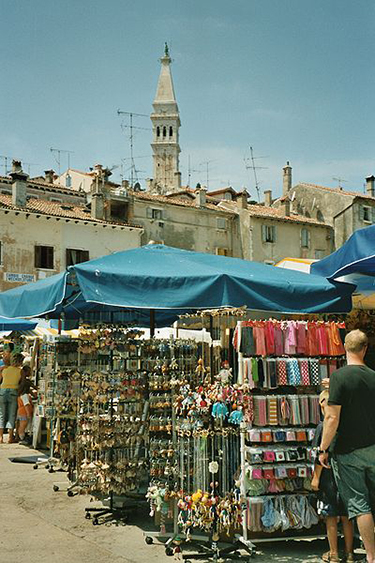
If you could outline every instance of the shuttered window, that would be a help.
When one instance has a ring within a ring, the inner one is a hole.
[[[147,218],[152,219],[159,220],[163,220],[164,216],[163,210],[162,209],[152,208],[148,207],[146,211],[147,217]]]
[[[301,247],[304,248],[309,248],[310,246],[310,231],[306,228],[302,228],[301,231]]]
[[[66,249],[66,265],[67,267],[73,265],[88,261],[89,259],[89,251],[80,249]]]
[[[375,208],[369,206],[361,205],[359,207],[359,219],[361,222],[370,223],[375,223]]]
[[[276,226],[272,225],[262,225],[262,241],[265,242],[270,243],[274,243],[276,240]]]
[[[217,247],[216,250],[216,254],[219,255],[224,256],[228,256],[228,249],[226,248],[221,247]]]
[[[37,245],[39,246],[35,246],[35,268],[50,269],[54,269],[54,248],[49,246],[41,246]]]
[[[226,230],[227,226],[227,223],[225,218],[222,218],[218,217],[216,221],[217,227],[217,229],[222,230]]]

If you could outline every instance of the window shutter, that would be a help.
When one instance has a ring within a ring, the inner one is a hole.
[[[262,241],[265,242],[267,241],[267,227],[266,225],[262,225]]]
[[[307,247],[310,248],[311,239],[311,235],[310,231],[307,231]]]
[[[34,264],[35,268],[39,268],[40,266],[40,253],[41,249],[40,246],[35,246],[35,252],[34,259],[35,257]]]
[[[362,205],[360,205],[359,208],[359,220],[362,221],[364,220],[364,210]]]
[[[147,206],[146,212],[147,218],[151,219],[152,217],[152,208],[148,207]]]
[[[371,210],[372,216],[371,214],[372,218],[372,223],[375,223],[375,207],[372,207]]]
[[[276,226],[275,226],[270,227],[272,228],[272,242],[276,242]]]
[[[54,251],[53,247],[47,247],[47,268],[52,269],[54,268]]]

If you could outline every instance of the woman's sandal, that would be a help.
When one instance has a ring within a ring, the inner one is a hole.
[[[340,562],[340,558],[338,556],[334,556],[328,551],[322,555],[322,561],[330,563],[328,562],[338,563]]]

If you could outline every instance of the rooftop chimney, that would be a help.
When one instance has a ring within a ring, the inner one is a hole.
[[[292,186],[292,168],[290,165],[289,161],[287,161],[286,166],[283,167],[283,195],[287,195],[290,190]]]
[[[272,206],[272,190],[265,190],[264,193],[264,200],[265,206],[270,207]]]
[[[287,197],[282,201],[281,208],[282,212],[284,216],[290,216],[290,201],[288,197]]]
[[[373,174],[372,176],[366,177],[366,189],[367,195],[372,196],[370,197],[375,197],[375,177]]]
[[[94,192],[93,194],[92,192],[91,207],[91,217],[94,219],[103,220],[104,218],[104,196],[102,192]]]
[[[47,183],[52,184],[54,183],[55,176],[55,172],[52,168],[51,170],[47,170],[43,173],[45,173],[45,178],[47,182]]]
[[[195,192],[195,205],[198,207],[205,207],[206,203],[206,189],[204,188],[199,187]]]
[[[244,189],[237,197],[237,206],[243,209],[247,209],[248,205],[248,195],[249,195],[246,189]]]
[[[12,186],[12,204],[18,207],[25,207],[27,200],[27,183],[28,176],[22,169],[21,161],[13,160],[12,163],[12,171],[10,175],[13,181]]]

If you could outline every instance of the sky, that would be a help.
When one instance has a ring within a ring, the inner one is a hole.
[[[340,183],[345,190],[363,191],[366,176],[375,174],[374,98],[375,4],[373,0],[180,0],[0,0],[0,46],[1,68],[0,93],[0,174],[5,172],[5,157],[22,159],[26,171],[35,177],[50,168],[63,172],[68,167],[68,154],[52,152],[51,148],[69,151],[70,167],[85,171],[99,162],[113,169],[113,179],[129,178],[130,157],[128,118],[117,114],[117,110],[142,114],[148,117],[134,117],[134,156],[140,182],[152,176],[151,123],[149,118],[156,89],[164,43],[168,42],[173,63],[172,72],[182,125],[180,131],[182,184],[187,185],[190,159],[190,185],[194,187],[198,181],[212,190],[231,185],[237,190],[246,187],[253,198],[257,199],[253,170],[249,159],[252,146],[260,192],[271,188],[275,197],[282,192],[282,168],[289,160],[293,170],[293,183],[306,182],[335,187]]]

